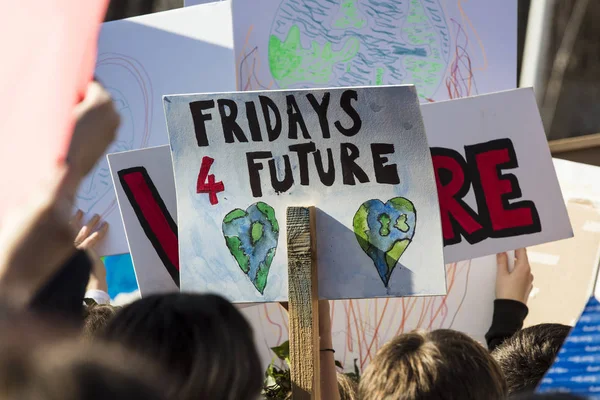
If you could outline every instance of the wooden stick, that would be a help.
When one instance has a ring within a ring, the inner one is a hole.
[[[288,260],[289,328],[292,393],[294,400],[320,400],[318,310],[318,281],[316,259],[316,235],[314,207],[288,207],[287,212],[287,240]]]

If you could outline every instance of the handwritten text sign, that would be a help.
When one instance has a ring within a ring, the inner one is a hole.
[[[287,254],[285,235],[285,209],[293,205],[313,205],[318,208],[317,225],[320,296],[331,299],[438,294],[445,294],[441,226],[435,179],[415,89],[409,85],[372,88],[282,91],[165,96],[164,103],[172,151],[177,193],[181,289],[196,291],[215,291],[241,302],[286,300],[287,296]]]
[[[177,213],[175,193],[175,185],[173,176],[170,151],[168,146],[160,146],[146,149],[110,154],[107,157],[112,176],[138,284],[142,296],[157,293],[177,291],[180,281],[178,249],[178,230],[175,221]]]
[[[445,248],[444,252],[446,264],[570,237],[573,234],[552,161],[543,127],[532,88],[525,88],[468,98],[422,105],[423,117],[432,154],[438,188]]]

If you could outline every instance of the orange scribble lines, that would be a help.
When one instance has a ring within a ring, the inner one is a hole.
[[[449,281],[447,292],[451,292],[453,286],[455,281],[456,269],[456,262],[448,266],[447,270],[446,275]],[[443,307],[445,306],[448,295],[442,297],[442,300],[434,315],[431,316],[429,326],[428,324],[427,330],[432,329],[432,326]],[[433,312],[433,307],[432,310]]]
[[[461,25],[457,23],[454,19],[450,19],[456,28],[455,43],[455,52],[453,61],[451,63],[448,77],[446,79],[446,85],[448,93],[450,99],[458,98],[468,96],[472,94],[472,88],[474,84],[474,77],[472,69],[471,59],[467,51],[468,44],[469,40]]]
[[[282,336],[282,325],[278,324],[271,319],[269,311],[266,302],[264,305],[263,303],[264,311],[265,315],[269,323],[274,326],[278,329],[278,338],[276,342],[278,344],[282,343],[281,342]]]
[[[396,330],[396,335],[399,335],[400,333],[404,333],[404,330],[406,322],[411,314],[418,300],[421,301],[423,300],[418,298],[414,297],[416,298],[408,298],[408,302],[410,306],[410,307],[407,312],[406,308],[407,308],[405,304],[405,298],[401,298],[402,306],[402,318],[397,331]]]
[[[364,336],[364,331],[363,329],[359,329],[359,327],[354,308],[354,302],[353,300],[349,300],[350,305],[349,306],[352,316],[354,320],[354,323],[356,327],[356,332],[359,337],[359,344],[358,348],[359,354],[359,359],[361,363],[361,367],[362,369],[364,364],[362,352],[362,347],[360,344],[360,336],[361,330]]]
[[[464,2],[468,2],[468,0],[459,0],[457,5],[463,21],[465,21],[473,32],[476,40],[481,51],[483,59],[483,67],[475,68],[475,70],[484,71],[488,68],[488,63],[486,51],[482,41],[477,31],[472,23],[470,19],[464,11],[462,4]]]
[[[453,325],[456,317],[460,311],[466,297],[468,285],[469,285],[469,278],[471,267],[471,261],[470,259],[467,263],[467,268],[465,285],[465,289],[462,297],[455,314],[448,328],[452,328]]]
[[[373,345],[377,340],[377,344],[375,348],[375,349],[379,349],[379,345],[378,341],[379,337],[378,333],[382,323],[385,316],[385,313],[389,303],[390,299],[386,297],[383,310],[380,315],[379,320],[377,324],[373,333],[373,337],[369,346],[367,350],[367,354],[370,355]],[[375,299],[375,317],[376,319],[378,314],[377,311],[377,299]]]
[[[475,27],[464,9],[463,4],[468,2],[468,0],[457,0],[457,7],[460,14],[461,24],[453,18],[449,18],[453,28],[455,50],[446,81],[446,86],[449,98],[452,99],[469,96],[477,94],[477,87],[473,71],[484,71],[488,69],[489,65],[486,52],[485,47]],[[468,28],[472,34],[477,45],[477,53],[481,55],[483,66],[476,66],[468,50],[473,50],[469,36],[465,28]]]
[[[245,40],[239,55],[239,65],[236,66],[236,87],[240,90],[244,91],[259,90],[271,90],[275,82],[272,80],[266,85],[262,84],[258,78],[257,72],[261,67],[261,59],[259,53],[259,47],[257,46],[250,49],[249,44],[254,27],[252,24],[246,34]]]

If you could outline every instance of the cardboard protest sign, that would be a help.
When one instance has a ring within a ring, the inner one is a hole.
[[[123,221],[140,291],[142,296],[150,294],[179,290],[179,263],[176,218],[177,213],[175,193],[175,184],[171,164],[171,157],[169,145],[140,150],[107,155]]]
[[[284,0],[232,0],[232,6],[238,90],[286,89],[316,87],[336,87],[405,84],[415,84],[421,102],[440,101],[516,88],[517,80],[517,0],[444,1],[440,0],[362,0],[340,1]]]
[[[317,223],[320,295],[325,298],[350,298],[439,294],[445,293],[445,285],[439,211],[431,162],[414,87],[393,87],[165,96],[164,104],[171,145],[177,192],[182,290],[219,292],[238,302],[278,301],[287,299],[287,250],[285,244],[285,209],[293,205],[313,205],[318,208]]]
[[[571,393],[591,399],[600,399],[600,301],[600,287],[599,283],[600,253],[596,252],[593,258],[589,255],[590,251],[598,250],[597,237],[596,241],[581,249],[587,253],[588,264],[581,267],[572,264],[578,262],[577,257],[571,259],[569,269],[574,268],[587,279],[587,284],[592,287],[586,291],[588,299],[582,312],[559,352],[552,366],[547,372],[538,389],[539,393],[562,392]],[[600,168],[556,159],[558,174],[568,199],[581,206],[585,206],[591,218],[583,222],[580,235],[573,239],[582,242],[587,238],[597,236],[600,229],[598,218],[600,207],[600,190],[597,184]],[[577,295],[571,296],[571,292],[582,291],[586,286],[575,287],[570,281],[574,279],[561,273],[560,291],[562,299],[569,298],[568,303],[578,302]],[[592,279],[589,279],[588,267],[593,266]],[[565,311],[558,309],[559,314]]]
[[[526,88],[456,100],[422,105],[423,117],[435,167],[443,228],[445,261],[449,263],[571,237],[573,234],[554,168],[532,88]]]
[[[3,143],[0,149],[0,224],[7,211],[24,203],[43,182],[51,178],[58,163],[63,162],[66,155],[73,126],[73,108],[85,93],[86,88],[92,77],[97,34],[107,6],[107,0],[81,1],[56,0],[39,2],[4,2],[0,18],[3,34],[0,39],[0,49],[3,55],[0,65],[0,90],[3,114],[0,123]]]
[[[98,56],[95,73],[99,80],[110,92],[121,117],[121,124],[117,138],[107,152],[112,153],[168,144],[168,139],[161,98],[162,94],[192,91],[206,92],[235,90],[235,75],[230,3],[223,2],[174,10],[106,23],[102,27],[99,39]],[[126,253],[128,248],[107,161],[102,159],[83,183],[77,197],[77,207],[88,213],[99,213],[111,226],[107,237],[98,250],[101,255]]]
[[[541,323],[558,323],[573,325],[578,318],[589,297],[589,293],[584,290],[594,279],[600,253],[600,187],[597,183],[600,179],[600,167],[558,159],[553,159],[555,168],[574,232],[574,237],[563,241],[539,245],[528,249],[528,256],[535,279],[532,295],[528,302],[529,313],[523,325],[529,326]],[[560,290],[561,296],[555,295]]]

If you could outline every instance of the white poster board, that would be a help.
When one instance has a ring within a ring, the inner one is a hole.
[[[178,290],[179,284],[179,267],[176,219],[177,213],[174,180],[169,145],[140,150],[111,154],[107,156],[123,222],[141,296]]]
[[[449,263],[572,237],[573,233],[557,179],[534,94],[531,87],[467,98],[422,105],[422,111],[437,177],[445,247],[445,261]]]
[[[373,88],[249,92],[165,96],[165,110],[173,158],[177,196],[182,290],[220,293],[235,302],[286,301],[288,292],[287,278],[286,209],[290,206],[312,205],[317,208],[317,255],[320,297],[330,299],[445,294],[445,285],[439,212],[432,166],[414,86],[389,86]]]
[[[121,116],[121,125],[117,138],[108,150],[107,154],[152,146],[165,145],[168,141],[162,104],[162,95],[169,93],[226,91],[235,89],[233,44],[230,2],[221,2],[152,14],[123,20],[105,23],[102,27],[99,39],[98,56],[95,74],[97,78],[109,91]],[[84,181],[77,196],[77,207],[88,214],[99,213],[111,226],[107,237],[98,248],[100,255],[127,253],[128,249],[107,161],[103,159]]]
[[[323,1],[303,0],[232,0],[238,90],[287,89],[313,87],[335,87],[404,84],[415,84],[422,102],[438,101],[516,88],[517,42],[517,0],[448,1],[444,0],[380,0]]]

